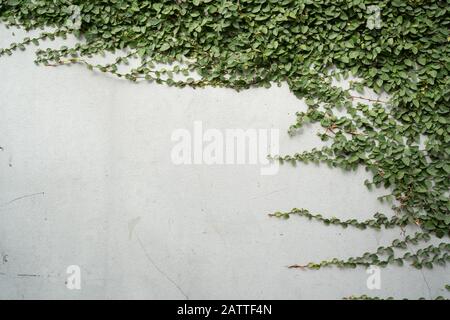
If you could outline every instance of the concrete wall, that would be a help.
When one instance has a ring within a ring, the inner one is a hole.
[[[377,211],[392,212],[375,198],[388,192],[383,190],[368,191],[362,184],[370,176],[362,169],[352,173],[329,169],[325,166],[282,166],[276,175],[262,176],[258,165],[175,165],[171,160],[171,135],[178,127],[192,130],[194,121],[202,121],[205,128],[227,129],[232,128],[279,128],[281,154],[289,154],[321,145],[315,126],[307,128],[302,135],[291,138],[285,133],[295,119],[295,111],[305,110],[305,105],[291,94],[286,86],[240,92],[211,88],[200,90],[170,88],[153,84],[135,84],[92,72],[80,66],[51,68],[33,65],[34,48],[0,60],[0,299],[56,298],[243,299],[339,299],[345,296],[365,294],[414,298],[422,296],[428,298],[443,294],[443,286],[449,279],[446,268],[419,271],[408,267],[390,267],[381,270],[381,290],[368,290],[366,269],[309,271],[291,270],[285,266],[334,257],[349,257],[385,245],[401,233],[397,230],[377,232],[328,227],[296,217],[286,221],[267,217],[270,212],[300,207],[329,216],[365,219]],[[81,290],[68,290],[66,268],[75,264],[81,268]],[[18,40],[24,34],[0,28],[0,48]]]

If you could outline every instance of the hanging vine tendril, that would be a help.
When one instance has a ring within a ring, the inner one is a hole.
[[[328,224],[366,228],[403,228],[408,225],[420,225],[421,232],[395,240],[389,246],[345,260],[335,259],[291,267],[316,269],[332,265],[343,267],[398,264],[408,261],[417,268],[445,265],[449,260],[450,208],[449,194],[450,162],[449,106],[450,92],[449,1],[407,0],[372,1],[366,0],[218,0],[170,0],[148,1],[126,0],[80,1],[58,0],[48,1],[0,0],[0,19],[8,26],[15,26],[29,31],[52,26],[56,31],[43,33],[0,50],[0,55],[8,55],[44,40],[76,36],[80,42],[71,48],[37,50],[37,65],[52,66],[77,64],[133,81],[146,81],[181,87],[226,87],[238,90],[287,82],[292,92],[307,103],[308,111],[297,113],[297,119],[288,132],[294,136],[305,123],[319,123],[324,129],[319,138],[332,143],[322,148],[296,154],[276,157],[281,162],[302,163],[315,162],[350,170],[363,166],[372,173],[372,180],[364,182],[367,187],[390,187],[393,192],[382,199],[393,201],[395,215],[389,218],[379,212],[366,222],[353,219],[345,221],[296,208],[289,212],[276,212],[270,216],[285,218],[296,215]],[[89,59],[103,52],[126,52],[111,64],[92,64]],[[431,245],[414,252],[406,245],[428,241],[432,235],[444,239],[440,245]],[[367,86],[377,93],[388,92],[389,100],[365,98],[354,93],[362,94]],[[348,90],[333,86],[332,79],[347,78],[350,73],[355,79]],[[127,63],[130,58],[140,58],[141,64],[127,73],[119,72],[119,66]],[[398,249],[407,250],[403,255],[395,255]],[[158,68],[159,63],[170,67]]]

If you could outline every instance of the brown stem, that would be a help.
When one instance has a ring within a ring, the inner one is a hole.
[[[377,99],[373,99],[357,96],[349,96],[353,99],[360,99],[369,101],[373,102],[384,103],[388,103],[388,101],[385,101]]]
[[[303,270],[308,267],[304,265],[299,265],[295,264],[295,265],[288,266],[289,269],[301,269]]]

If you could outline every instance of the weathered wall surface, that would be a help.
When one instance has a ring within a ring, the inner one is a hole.
[[[389,267],[381,270],[381,290],[369,290],[366,285],[368,275],[364,269],[307,271],[286,269],[291,264],[359,254],[386,244],[399,235],[399,230],[376,232],[328,227],[296,217],[287,221],[269,218],[267,213],[301,206],[329,216],[367,218],[377,211],[390,213],[389,207],[375,199],[387,190],[367,191],[362,182],[370,176],[364,171],[344,172],[313,165],[296,167],[283,165],[275,176],[262,176],[257,165],[175,165],[171,160],[171,135],[178,127],[192,130],[194,121],[201,121],[206,129],[255,128],[280,129],[280,153],[287,154],[321,145],[313,127],[290,139],[285,132],[295,119],[295,112],[306,107],[290,93],[287,87],[250,90],[238,93],[230,90],[209,88],[202,90],[180,89],[148,84],[134,84],[91,72],[79,66],[54,68],[33,65],[34,49],[0,59],[0,282],[0,298],[80,298],[271,299],[340,298],[345,296],[365,294],[414,298],[439,296],[448,277],[445,268],[419,271],[411,268]],[[81,290],[68,290],[66,268],[75,264],[81,269]],[[0,48],[21,37],[2,27],[0,31]]]

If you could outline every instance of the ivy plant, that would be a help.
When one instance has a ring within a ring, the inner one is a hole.
[[[121,0],[88,1],[84,0],[0,0],[0,19],[8,27],[18,27],[28,31],[47,28],[36,37],[29,37],[0,50],[0,55],[10,55],[31,45],[37,45],[43,40],[75,36],[80,40],[75,46],[56,49],[37,49],[35,62],[39,65],[52,66],[76,64],[133,81],[147,81],[171,86],[195,88],[209,86],[232,88],[236,90],[286,83],[297,97],[306,101],[308,108],[306,112],[298,112],[296,122],[289,128],[289,134],[294,135],[307,123],[318,123],[323,129],[318,136],[330,144],[301,153],[276,157],[277,161],[293,163],[318,163],[347,170],[363,167],[373,175],[364,183],[367,188],[387,187],[393,192],[379,200],[391,201],[396,215],[389,217],[379,212],[367,221],[343,220],[311,212],[306,208],[270,214],[280,218],[299,216],[326,224],[362,229],[403,228],[409,225],[419,226],[421,231],[395,240],[390,244],[355,257],[294,265],[293,268],[318,269],[327,266],[349,267],[408,263],[417,268],[431,268],[449,262],[450,208],[449,194],[450,172],[450,116],[449,112],[450,86],[449,74],[450,66],[450,1],[412,0],[192,0],[159,0],[155,1]],[[106,52],[123,53],[114,62],[107,64],[92,64],[89,58]],[[441,238],[441,243],[413,251],[407,244],[423,244],[432,237]],[[334,86],[333,79],[347,78],[350,74],[354,77],[349,90]],[[365,88],[372,88],[377,94],[388,93],[389,99],[364,99]],[[132,58],[139,58],[140,64],[126,73],[118,70]]]

